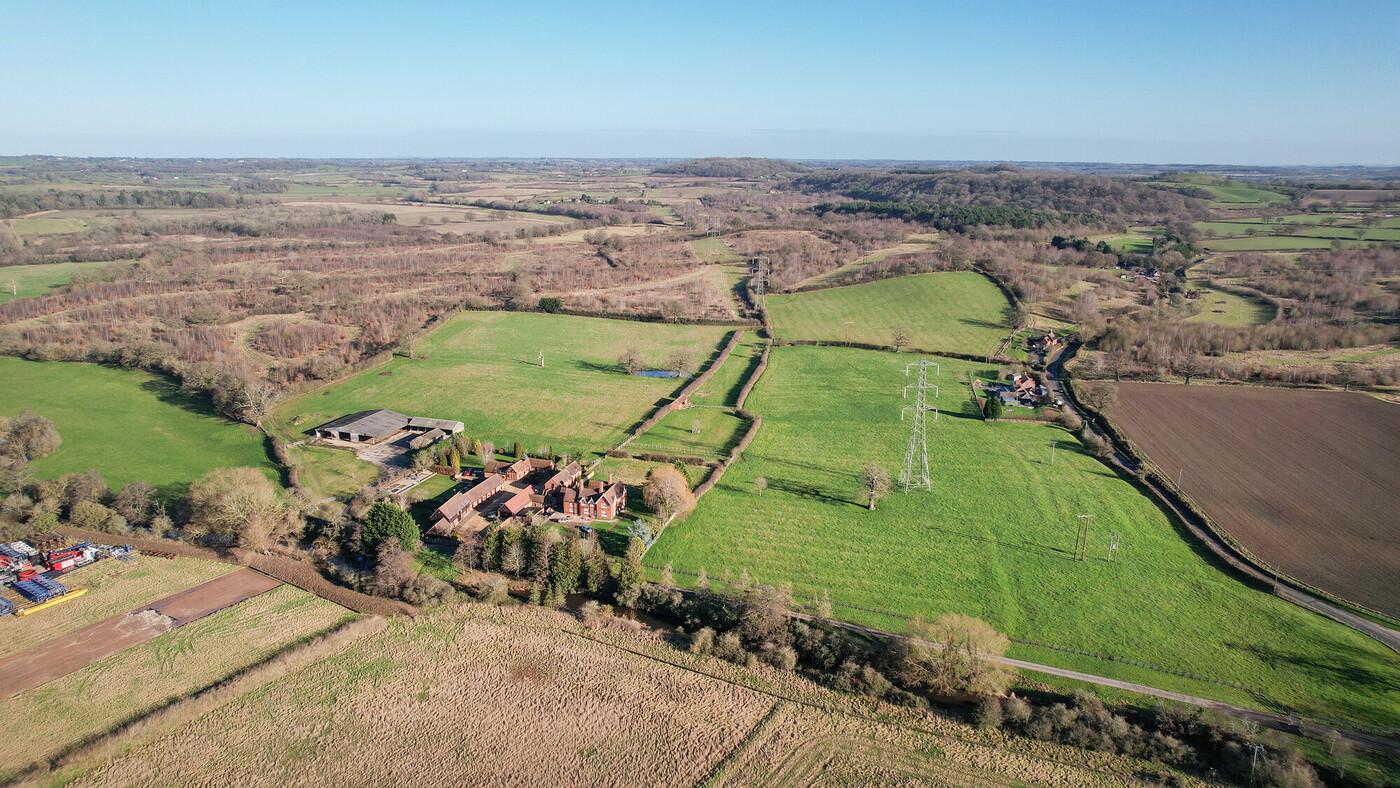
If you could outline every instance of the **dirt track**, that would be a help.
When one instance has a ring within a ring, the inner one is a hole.
[[[1180,478],[1183,489],[1219,524],[1255,554],[1293,576],[1345,598],[1394,615],[1400,615],[1400,535],[1396,528],[1400,495],[1400,408],[1357,394],[1241,387],[1125,383],[1119,385],[1119,401],[1108,413],[1114,422],[1167,475]]]
[[[10,697],[68,674],[106,657],[149,640],[171,629],[198,619],[279,586],[280,582],[251,569],[243,569],[100,622],[48,640],[35,647],[0,660],[0,697]],[[60,607],[52,613],[61,614]]]

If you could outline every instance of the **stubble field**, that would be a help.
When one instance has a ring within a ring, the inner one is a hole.
[[[420,779],[425,762],[443,779],[464,784],[518,783],[555,785],[815,784],[843,777],[978,785],[1042,781],[1061,784],[1105,784],[1130,778],[1137,764],[1130,760],[1022,740],[1004,740],[952,722],[829,692],[767,666],[751,670],[676,650],[653,637],[581,630],[572,616],[536,608],[465,607],[440,610],[417,620],[393,619],[384,632],[264,687],[88,772],[67,775],[77,785],[210,782],[250,785],[282,785],[301,782],[371,785]]]
[[[1396,517],[1400,501],[1400,407],[1359,394],[1244,387],[1123,383],[1109,416],[1150,459],[1175,480],[1180,472],[1183,489],[1220,525],[1260,557],[1301,580],[1390,614],[1400,616],[1400,542],[1396,541]]]

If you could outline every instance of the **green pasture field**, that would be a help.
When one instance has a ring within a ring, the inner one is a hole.
[[[697,366],[713,355],[727,329],[720,327],[658,324],[536,313],[468,312],[453,318],[420,342],[419,358],[396,357],[386,364],[296,398],[278,408],[269,421],[269,429],[287,443],[307,438],[306,432],[323,422],[360,410],[388,408],[409,414],[464,421],[466,434],[507,448],[519,440],[531,452],[548,446],[556,453],[602,452],[618,443],[629,429],[683,385],[683,380],[626,375],[616,361],[631,346],[650,364],[660,367],[675,351],[686,351]],[[311,446],[306,459],[327,467],[306,469],[313,479],[302,481],[327,494],[351,494],[364,479],[373,479],[373,467],[340,450]],[[545,352],[546,367],[536,365],[539,351]],[[325,472],[330,478],[319,484],[315,478]]]
[[[0,303],[20,298],[46,295],[54,288],[69,283],[74,274],[98,269],[115,263],[105,262],[71,262],[31,265],[9,266],[0,268]],[[12,294],[12,284],[15,290]]]
[[[969,271],[925,274],[802,293],[767,296],[766,305],[778,339],[842,341],[889,345],[895,329],[903,329],[910,337],[910,346],[937,352],[954,352],[981,355],[993,352],[1010,331],[1005,314],[1009,302],[996,286],[984,276]]]
[[[1187,174],[1168,181],[1160,181],[1156,183],[1170,185],[1188,185],[1211,193],[1215,202],[1228,207],[1239,207],[1245,204],[1269,204],[1287,202],[1289,196],[1275,191],[1254,187],[1244,183],[1205,175],[1193,175]]]
[[[1322,249],[1330,248],[1334,241],[1327,239],[1291,236],[1261,235],[1252,237],[1213,239],[1204,239],[1199,243],[1208,250],[1220,252],[1256,251],[1276,251]],[[1371,245],[1366,242],[1351,240],[1340,240],[1341,244],[1346,247]]]
[[[1377,241],[1400,241],[1400,229],[1377,227],[1369,228],[1358,225],[1336,225],[1304,224],[1292,225],[1274,222],[1240,222],[1217,221],[1213,222],[1197,222],[1194,227],[1202,233],[1211,232],[1223,237],[1251,237],[1246,234],[1253,229],[1259,236],[1284,233],[1290,236],[1331,239]]]
[[[1102,241],[1107,242],[1110,247],[1116,251],[1128,253],[1150,253],[1153,248],[1152,237],[1139,232],[1128,232],[1128,233],[1098,236],[1092,236],[1087,239],[1095,243]]]
[[[634,453],[650,453],[718,459],[727,455],[730,448],[740,440],[749,423],[724,409],[712,407],[693,407],[670,412],[657,424],[627,446],[627,451]],[[692,432],[695,427],[699,428],[699,432]]]
[[[703,567],[718,585],[744,571],[764,583],[791,582],[800,601],[828,591],[838,617],[883,628],[903,628],[909,618],[955,612],[981,617],[1014,638],[1041,642],[1013,646],[1019,656],[1246,704],[1390,726],[1400,724],[1400,664],[1383,645],[1239,581],[1206,559],[1147,498],[1087,453],[1071,433],[1046,423],[985,423],[977,417],[963,376],[989,372],[983,365],[942,359],[936,401],[942,415],[927,425],[932,492],[893,492],[874,512],[866,510],[858,479],[862,466],[876,464],[897,478],[909,425],[900,419],[906,355],[832,347],[778,347],[749,404],[765,420],[756,440],[689,517],[667,528],[645,559],[654,571],[671,562],[681,583]],[[1071,557],[1080,514],[1089,516],[1088,561]],[[1068,653],[1051,646],[1146,663],[1147,667]],[[1120,539],[1116,561],[1108,561],[1109,540]],[[769,483],[761,495],[753,484],[759,475]],[[1212,681],[1184,677],[1177,672],[1199,673]]]
[[[709,263],[734,262],[744,260],[743,256],[736,252],[719,237],[697,239],[691,243],[694,253],[702,262]]]
[[[1188,277],[1189,286],[1201,291],[1201,298],[1196,302],[1200,307],[1200,311],[1186,320],[1190,322],[1212,323],[1225,326],[1240,326],[1261,325],[1273,319],[1275,312],[1273,305],[1260,299],[1254,299],[1206,286],[1192,277]]]
[[[75,362],[38,362],[0,356],[0,414],[10,417],[23,410],[32,410],[53,421],[63,440],[57,452],[29,465],[36,477],[47,478],[96,468],[112,487],[139,480],[156,486],[164,497],[174,496],[210,469],[243,466],[259,468],[272,477],[276,472],[267,455],[262,434],[252,427],[233,423],[213,414],[203,400],[189,396],[168,380],[146,373]]]
[[[74,216],[66,216],[57,213],[47,215],[13,219],[8,221],[17,235],[30,237],[74,233],[83,231],[94,225],[89,220]]]
[[[738,396],[745,382],[759,362],[766,342],[758,337],[755,331],[743,331],[738,342],[727,360],[704,385],[691,395],[691,399],[695,404],[705,406],[736,406]]]

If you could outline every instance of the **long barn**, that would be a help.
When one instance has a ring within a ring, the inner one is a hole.
[[[436,430],[447,435],[461,433],[464,428],[463,422],[457,421],[411,416],[387,409],[351,413],[316,427],[314,433],[317,437],[355,443],[378,443],[405,432],[428,433]]]

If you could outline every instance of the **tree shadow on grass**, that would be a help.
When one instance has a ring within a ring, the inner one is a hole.
[[[625,375],[626,373],[622,366],[618,364],[607,364],[584,360],[575,360],[571,362],[572,366],[583,371]]]
[[[1296,650],[1283,650],[1269,645],[1226,641],[1225,646],[1250,654],[1273,669],[1283,666],[1294,666],[1329,683],[1344,682],[1366,687],[1378,694],[1389,692],[1400,692],[1400,681],[1389,675],[1370,669],[1347,657],[1349,649],[1339,644],[1326,650],[1327,657],[1324,661]]]
[[[156,396],[160,401],[200,415],[226,420],[223,416],[216,411],[208,398],[182,389],[179,385],[163,377],[156,377],[141,384],[143,390]]]
[[[783,479],[770,479],[769,486],[773,489],[789,493],[803,498],[814,499],[840,505],[847,505],[864,506],[858,502],[832,495],[822,490],[815,485]]]
[[[1007,330],[1008,327],[1002,324],[990,321],[973,318],[960,318],[959,322],[966,325],[984,328],[988,328],[1000,330]]]

